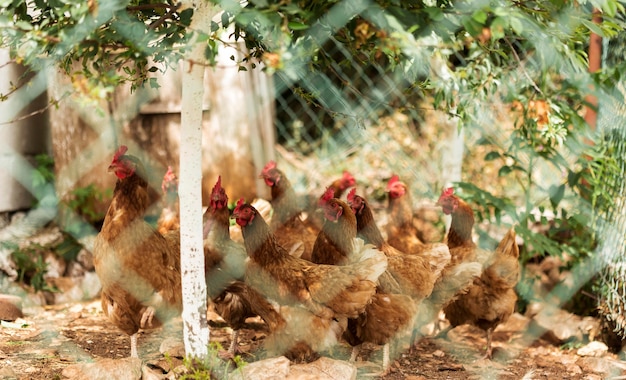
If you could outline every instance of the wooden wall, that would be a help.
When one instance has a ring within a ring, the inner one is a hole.
[[[57,176],[57,190],[61,198],[67,199],[72,189],[94,184],[101,189],[112,188],[115,178],[105,172],[114,152],[120,144],[128,145],[130,153],[140,157],[152,172],[157,189],[168,165],[178,172],[181,87],[180,82],[180,71],[169,70],[163,75],[158,74],[159,90],[145,88],[131,93],[129,86],[119,86],[109,101],[92,95],[76,77],[72,79],[57,72],[51,73],[50,96],[62,100],[57,108],[51,111],[52,148]],[[222,182],[232,202],[241,197],[251,199],[258,196],[268,197],[267,188],[258,177],[261,169],[267,161],[274,158],[273,81],[258,68],[240,72],[229,56],[241,54],[225,47],[216,68],[206,68],[205,83],[203,138],[203,198],[206,199],[218,176],[222,174]],[[110,200],[105,199],[99,207],[106,208]]]

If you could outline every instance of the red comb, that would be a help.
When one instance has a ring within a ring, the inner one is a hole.
[[[262,171],[262,173],[266,173],[271,170],[276,168],[277,166],[276,162],[272,160],[271,159],[265,166]]]
[[[243,197],[239,199],[234,210],[235,211],[239,211],[242,205],[243,206],[245,203],[244,199]]]
[[[219,191],[221,190],[221,174],[218,178],[216,183],[212,189],[212,194],[214,194]]]
[[[356,187],[355,187],[351,189],[347,196],[347,199],[349,202],[353,202],[356,194]]]
[[[321,198],[319,203],[321,204],[325,204],[326,203],[330,200],[334,198],[334,190],[332,187],[328,187],[325,192]]]
[[[177,176],[173,173],[171,166],[168,166],[168,169],[163,178],[163,180],[161,186],[163,192],[166,193],[168,189],[173,183],[175,187],[176,185]]]
[[[389,180],[387,186],[387,190],[390,190],[391,186],[395,183],[399,181],[399,176],[394,174]]]
[[[453,187],[449,187],[449,188],[444,189],[442,193],[442,196],[450,196],[454,194],[454,190]]]
[[[167,182],[176,180],[176,175],[173,171],[170,165],[168,168],[164,176],[163,181],[163,182]]]
[[[118,159],[126,153],[128,149],[127,146],[123,145],[121,145],[115,154],[113,160],[114,161],[118,160]]]

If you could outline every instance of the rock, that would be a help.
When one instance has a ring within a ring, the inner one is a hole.
[[[62,242],[64,238],[61,229],[57,226],[49,226],[41,229],[37,231],[25,241],[28,245],[35,244],[39,245],[43,247],[50,247]]]
[[[62,372],[63,378],[74,380],[140,380],[142,375],[142,366],[141,359],[135,358],[126,358],[122,359],[105,359],[99,360],[93,363],[85,363],[68,366]]]
[[[588,374],[590,375],[587,375],[582,379],[587,380],[603,380],[603,378],[601,376],[593,374]]]
[[[45,252],[44,256],[44,260],[46,264],[46,271],[44,275],[45,279],[59,278],[63,276],[66,271],[67,267],[67,262],[61,257],[52,252]]]
[[[287,379],[290,369],[290,362],[285,356],[279,356],[281,357],[271,358],[251,363],[243,367],[242,371],[236,371],[230,375],[229,379],[236,380],[265,380],[270,379],[274,380]]]
[[[0,379],[18,379],[18,377],[14,369],[10,366],[6,366],[2,368],[0,368]]]
[[[357,375],[357,368],[351,363],[332,359],[325,357],[321,357],[321,358],[311,363],[305,364],[299,364],[291,366],[287,380],[312,380],[316,379],[325,380],[343,379],[350,380],[355,380]]]
[[[623,373],[625,367],[625,363],[604,357],[600,358],[596,357],[584,357],[579,359],[577,363],[585,373],[590,372],[602,375],[603,378],[609,378],[614,377]]]
[[[87,272],[79,262],[75,261],[72,261],[67,264],[67,266],[65,274],[67,277],[81,277]]]
[[[577,354],[581,356],[589,356],[598,357],[602,356],[608,352],[608,346],[602,342],[594,341],[577,350]]]
[[[568,312],[549,304],[544,303],[540,304],[533,304],[529,309],[534,315],[529,325],[529,330],[534,331],[537,335],[556,345],[560,345],[566,342],[571,342],[575,341],[579,342],[583,341],[583,336],[587,335],[587,323],[584,323],[581,317]]]
[[[76,262],[80,263],[84,270],[89,271],[93,271],[95,268],[93,262],[93,254],[88,250],[84,248],[78,253],[77,259],[76,257]]]
[[[566,368],[569,374],[574,375],[582,375],[583,373],[583,372],[581,367],[575,364],[571,364],[571,365],[566,366]]]
[[[22,305],[22,300],[20,297],[11,295],[0,294],[0,320],[7,321],[14,321],[19,318],[23,318]]]
[[[24,220],[26,217],[26,213],[21,211],[14,213],[13,216],[11,218],[10,224],[17,224]]]
[[[55,286],[61,291],[53,293],[54,297],[53,304],[60,304],[85,301],[92,299],[97,296],[101,288],[100,280],[95,272],[86,272],[83,277],[61,277],[48,279],[48,283]]]
[[[505,323],[501,324],[496,327],[496,331],[521,332],[526,331],[530,322],[529,318],[516,312],[511,315],[511,316]]]
[[[584,338],[589,341],[594,341],[599,334],[601,330],[601,323],[599,319],[594,317],[586,316],[588,317],[583,317],[581,323],[580,327],[583,333]]]
[[[185,351],[184,342],[179,339],[169,337],[163,340],[160,346],[159,350],[162,355],[178,358],[185,358]]]
[[[164,373],[160,370],[151,368],[149,366],[145,365],[142,368],[142,373],[141,380],[162,380],[167,379],[167,374],[162,374]]]
[[[0,214],[0,229],[2,229],[8,226],[10,222],[10,217],[9,213],[5,212],[1,213]]]

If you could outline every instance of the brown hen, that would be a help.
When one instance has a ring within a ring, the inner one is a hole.
[[[249,259],[246,270],[246,281],[268,297],[283,305],[301,305],[320,316],[330,318],[346,318],[355,317],[365,308],[375,291],[377,279],[387,266],[386,258],[370,246],[355,244],[353,264],[342,266],[319,265],[289,255],[285,249],[277,243],[276,237],[270,232],[269,227],[253,206],[244,203],[242,198],[233,212],[233,216],[242,228],[244,243]]]
[[[389,370],[390,360],[390,349],[389,344],[411,327],[416,310],[415,304],[410,297],[400,294],[393,294],[383,291],[379,285],[370,303],[366,306],[365,311],[356,318],[349,319],[343,337],[353,348],[351,361],[356,360],[362,344],[367,342],[383,346],[382,374],[386,374]],[[319,201],[326,220],[316,241],[312,256],[312,261],[320,264],[345,265],[350,262],[350,256],[357,233],[357,222],[353,211],[348,204],[334,197],[335,191],[330,187]]]
[[[180,314],[182,307],[179,234],[174,231],[165,237],[143,220],[144,214],[149,205],[148,185],[144,167],[136,157],[126,154],[127,150],[126,146],[121,146],[115,155],[108,169],[118,177],[111,203],[106,214],[102,228],[94,242],[94,265],[102,286],[101,296],[103,311],[119,329],[131,336],[131,357],[138,357],[137,344],[137,333],[140,328],[156,327],[162,322]]]
[[[269,161],[263,169],[260,176],[270,188],[272,198],[270,202],[272,206],[273,212],[270,222],[270,230],[274,233],[279,244],[291,251],[296,251],[300,252],[300,257],[304,259],[309,260],[319,228],[311,224],[305,223],[302,218],[302,209],[298,202],[298,198],[290,182],[284,173],[278,169],[275,161]],[[302,246],[298,251],[297,246]]]
[[[228,209],[228,198],[225,191],[221,185],[221,176],[217,181],[211,192],[210,203],[205,213],[204,244],[207,292],[214,305],[217,312],[233,329],[230,347],[223,357],[232,357],[238,353],[238,338],[240,329],[244,327],[246,319],[250,317],[259,316],[265,321],[270,332],[274,331],[285,323],[282,317],[268,300],[255,290],[243,282],[246,254],[245,248],[240,244],[235,242],[230,238],[229,227],[230,213]]]
[[[477,248],[471,237],[474,221],[473,210],[467,203],[456,196],[451,188],[447,188],[440,197],[438,203],[442,208],[444,213],[452,215],[451,226],[447,236],[448,246],[455,262],[466,262],[470,260],[476,260],[482,264],[483,270],[479,278],[475,279],[465,294],[460,295],[444,308],[444,312],[452,328],[464,324],[472,324],[486,331],[487,337],[487,343],[486,358],[492,358],[492,333],[496,326],[506,321],[514,311],[517,298],[515,287],[520,278],[519,248],[516,242],[516,234],[514,228],[510,229],[493,252],[486,252]]]

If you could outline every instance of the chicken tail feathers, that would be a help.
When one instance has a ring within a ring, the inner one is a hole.
[[[431,249],[428,250],[425,254],[428,258],[432,271],[436,278],[440,277],[446,265],[450,262],[451,258],[450,250],[446,244],[440,243],[442,244],[433,244]]]
[[[504,287],[512,288],[516,286],[520,276],[519,253],[519,248],[516,242],[516,233],[512,227],[500,242],[494,252],[494,257],[493,262],[483,273],[483,277],[490,278],[499,278],[498,282]]]
[[[516,241],[516,233],[514,229],[515,228],[511,228],[503,238],[500,242],[495,251],[497,256],[503,255],[507,255],[515,258],[519,258],[519,248]]]

